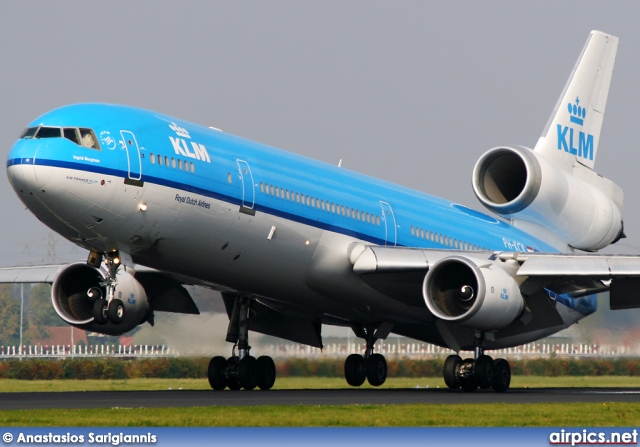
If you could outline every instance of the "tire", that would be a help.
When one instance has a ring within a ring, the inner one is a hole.
[[[275,382],[276,378],[276,371],[275,364],[272,358],[268,356],[260,356],[257,360],[256,368],[258,372],[258,381],[257,386],[262,390],[268,390],[272,388]]]
[[[225,376],[225,371],[227,362],[225,358],[220,356],[215,356],[217,357],[213,357],[209,363],[207,376],[210,385],[213,390],[223,390],[227,387]]]
[[[474,375],[477,383],[479,387],[485,389],[489,388],[493,386],[494,374],[494,363],[493,359],[489,356],[485,355],[480,355],[475,363],[474,370]]]
[[[462,389],[466,392],[475,392],[478,387],[474,374],[469,374],[471,375],[466,375],[460,378],[460,385]],[[462,367],[466,369],[471,369],[472,372],[475,363],[473,359],[465,359],[462,364]]]
[[[386,381],[387,373],[387,364],[385,359],[383,355],[379,354],[372,354],[366,361],[366,376],[368,381],[370,385],[375,386],[381,386]]]
[[[228,358],[226,362],[226,371],[225,378],[226,386],[231,390],[240,390],[241,386],[238,380],[238,373],[239,357],[233,356]]]
[[[363,356],[358,354],[352,354],[347,357],[345,362],[344,369],[345,378],[348,384],[352,386],[357,387],[361,386],[364,382],[366,378],[365,362]]]
[[[443,375],[445,383],[449,389],[456,389],[460,388],[461,384],[457,376],[457,371],[458,367],[462,364],[462,360],[460,356],[456,355],[449,355],[445,361],[443,371]]]
[[[94,302],[92,309],[94,320],[97,324],[105,324],[108,322],[107,309],[108,305],[106,299],[99,299]]]
[[[238,368],[238,381],[241,387],[247,390],[252,390],[256,388],[258,382],[258,378],[257,361],[254,357],[250,356],[246,356],[239,361]]]
[[[112,323],[117,325],[122,323],[125,318],[125,307],[123,301],[119,299],[113,299],[108,306],[107,314],[108,320]]]
[[[503,392],[507,391],[510,386],[511,375],[510,366],[507,360],[503,359],[497,359],[494,363],[494,375],[492,387],[496,392]]]

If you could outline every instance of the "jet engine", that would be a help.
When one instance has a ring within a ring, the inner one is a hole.
[[[474,167],[472,182],[475,195],[486,208],[506,218],[525,221],[553,231],[574,248],[590,251],[598,250],[618,240],[623,233],[622,212],[622,190],[615,184],[582,165],[576,164],[569,173],[561,170],[543,156],[527,148],[519,146],[505,146],[491,149],[482,156]]]
[[[95,322],[92,310],[95,299],[107,296],[106,287],[101,284],[107,279],[106,272],[83,263],[74,263],[65,267],[60,271],[52,285],[52,303],[57,313],[63,320],[72,325],[79,328],[109,335],[120,335],[129,331],[147,320],[150,315],[150,308],[148,298],[142,285],[127,271],[121,269],[117,274],[117,285],[115,291],[115,297],[120,299],[124,304],[124,321],[118,324],[111,323],[101,324]]]
[[[497,330],[508,325],[521,315],[525,304],[518,286],[513,277],[495,263],[490,261],[459,256],[451,256],[440,260],[430,268],[423,282],[423,296],[427,306],[433,315],[440,319],[483,331]]]

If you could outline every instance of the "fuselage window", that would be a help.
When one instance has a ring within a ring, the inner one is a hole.
[[[78,136],[77,129],[73,128],[65,128],[64,127],[63,132],[64,137],[68,139],[78,145],[80,145],[80,141]]]
[[[163,165],[163,157],[160,155],[158,155],[158,163],[159,165]]]
[[[376,215],[376,225],[379,226],[380,226],[381,221],[380,220],[380,216],[378,215]]]
[[[175,169],[177,165],[176,164],[176,160],[173,158],[171,158],[172,168],[174,168]]]
[[[179,170],[183,170],[183,163],[181,159],[179,159],[178,162],[178,168]]]
[[[272,196],[275,195],[275,190],[273,186],[274,185],[270,185],[270,193]]]
[[[415,227],[411,226],[411,235],[414,236],[415,234],[414,228]]]
[[[290,200],[290,191],[288,190],[286,190],[286,199],[289,200]]]
[[[168,156],[164,156],[164,162],[165,166],[169,167],[169,160]]]
[[[191,173],[194,173],[195,171],[195,166],[193,162],[190,162],[190,169]]]
[[[232,182],[232,177],[231,173],[228,173],[227,178],[229,184],[233,183]],[[185,169],[186,167],[186,161],[185,163]],[[261,186],[262,188],[262,183]]]
[[[294,194],[296,195],[296,202],[299,203],[300,203],[300,194],[298,193]]]
[[[155,164],[156,162],[156,158],[154,153],[150,153],[150,160],[152,164]]]

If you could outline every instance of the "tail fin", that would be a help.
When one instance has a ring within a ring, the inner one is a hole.
[[[576,161],[590,169],[594,167],[604,115],[619,39],[599,31],[592,31],[543,132],[534,149],[556,164],[558,168],[569,171]]]

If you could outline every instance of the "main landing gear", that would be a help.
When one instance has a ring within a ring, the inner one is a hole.
[[[511,373],[508,361],[504,359],[498,359],[494,361],[490,356],[484,354],[484,350],[478,345],[475,349],[474,355],[475,359],[468,358],[464,360],[458,355],[450,355],[445,361],[443,373],[444,379],[447,386],[452,389],[456,389],[460,388],[467,392],[471,392],[475,391],[479,388],[484,389],[492,388],[498,392],[504,392],[510,387]]]
[[[107,291],[107,297],[103,296],[102,288],[92,287],[87,290],[87,299],[93,303],[92,308],[92,312],[94,320],[97,324],[105,324],[110,322],[116,325],[121,324],[125,318],[125,306],[122,300],[115,297],[115,291],[117,284],[117,272],[121,264],[120,258],[118,252],[109,252],[104,255],[105,259],[105,264],[108,270],[106,279],[99,284]],[[92,251],[89,256],[88,264],[99,267],[102,259],[102,255]]]
[[[213,390],[223,390],[228,387],[231,391],[241,389],[252,390],[257,387],[264,391],[272,388],[275,382],[276,376],[275,364],[272,358],[268,356],[263,356],[256,358],[250,355],[250,349],[248,337],[248,322],[250,311],[251,298],[246,297],[239,297],[235,302],[234,308],[231,316],[226,340],[233,343],[232,356],[227,359],[221,356],[212,357],[208,367],[208,381]],[[236,347],[239,351],[236,356]]]
[[[369,326],[367,327],[354,327],[353,330],[356,335],[366,340],[366,349],[364,355],[356,354],[352,354],[348,356],[345,362],[344,369],[345,378],[348,384],[355,387],[361,386],[366,379],[371,386],[381,386],[386,381],[387,373],[387,364],[384,356],[373,352],[375,342],[380,338],[386,338],[388,331],[385,335],[380,332],[380,328],[374,332],[373,327]]]

